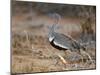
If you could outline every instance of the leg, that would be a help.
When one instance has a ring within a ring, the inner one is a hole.
[[[60,55],[58,54],[57,56],[59,57],[63,64],[67,64],[66,60]]]

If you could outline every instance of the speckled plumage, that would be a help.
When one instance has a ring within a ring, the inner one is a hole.
[[[57,18],[55,22],[50,28],[48,36],[50,42],[52,46],[54,46],[56,48],[61,50],[61,49],[65,50],[69,50],[74,51],[77,49],[78,50],[83,47],[76,41],[71,37],[63,34],[61,33],[55,32],[55,27],[57,26],[59,25],[57,25],[60,18],[60,15],[56,14],[55,15],[56,19]]]
[[[52,37],[48,37],[53,39],[51,40],[50,39],[51,45],[60,50],[63,50],[61,49],[66,50],[71,50],[72,51],[76,49],[80,49],[80,44],[73,40],[71,40],[73,39],[63,34],[59,33],[53,32],[53,38]]]

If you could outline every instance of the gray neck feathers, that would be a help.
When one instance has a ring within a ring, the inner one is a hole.
[[[55,20],[54,24],[50,27],[48,36],[50,37],[48,38],[54,38],[55,36],[55,32],[56,26],[57,26],[59,21],[61,17],[59,14],[55,13],[54,15],[53,13],[53,16]]]
[[[55,13],[54,16],[55,20],[54,24],[50,27],[50,32],[49,30],[50,33],[55,32],[55,28],[56,28],[61,18],[61,16],[59,14]]]
[[[52,25],[49,30],[49,34],[48,35],[49,37],[53,36],[53,35],[55,32],[55,25]]]

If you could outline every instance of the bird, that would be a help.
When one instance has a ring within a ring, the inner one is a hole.
[[[58,23],[61,18],[59,14],[56,13],[53,15],[55,19],[56,19],[54,24],[50,27],[48,37],[50,44],[55,48],[60,49],[58,50],[62,50],[66,51],[64,50],[76,51],[76,49],[79,53],[80,51],[79,50],[80,48],[85,49],[80,43],[77,42],[79,41],[74,40],[71,36],[60,33],[56,32],[55,29],[58,24]]]
[[[88,56],[88,57],[92,62],[92,59],[90,55],[86,52],[86,48],[80,43],[71,37],[71,36],[63,34],[63,33],[56,32],[55,30],[57,26],[60,19],[61,19],[60,15],[55,13],[54,15],[53,13],[53,18],[55,18],[56,19],[54,23],[49,29],[48,38],[51,45],[55,48],[59,50],[62,50],[66,52],[64,53],[69,52],[76,52],[82,56],[81,59],[82,57],[82,63],[83,61],[83,57],[84,55]],[[58,54],[57,56],[61,59],[64,64],[66,65],[67,62],[66,61],[62,56]]]

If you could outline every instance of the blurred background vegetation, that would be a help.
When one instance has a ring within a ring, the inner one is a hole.
[[[33,11],[37,11],[43,14],[55,13],[55,12],[65,17],[69,17],[67,16],[72,17],[84,17],[82,18],[90,17],[95,18],[94,15],[95,17],[96,7],[94,6],[80,5],[74,5],[76,6],[69,4],[60,4],[60,5],[57,3],[49,3],[35,2],[26,2],[16,1],[12,1],[13,10],[12,8],[12,10],[13,14],[19,11],[17,10],[21,8],[22,9],[23,7],[23,10],[21,11],[25,12],[29,12],[29,10],[34,9]]]
[[[26,2],[16,1],[12,1],[12,8],[13,6],[12,11],[12,15],[27,13],[29,13],[33,15],[36,13],[43,14],[41,15],[46,15],[51,14],[56,12],[57,13],[63,17],[68,18],[68,17],[71,18],[85,19],[80,22],[81,32],[82,33],[81,38],[86,38],[84,39],[88,38],[86,37],[89,33],[90,37],[92,36],[92,39],[95,39],[95,33],[96,35],[95,30],[95,26],[94,29],[92,24],[97,24],[95,23],[96,21],[96,6],[80,5],[63,4],[51,3],[34,2]]]
[[[12,32],[12,39],[11,37],[12,43],[12,72],[15,73],[22,73],[41,72],[55,71],[70,70],[91,69],[95,69],[96,57],[96,6],[84,5],[65,4],[51,3],[33,2],[18,1],[12,0],[11,10]],[[60,26],[59,31],[60,32],[66,35],[70,35],[71,36],[80,43],[82,43],[87,48],[86,52],[91,56],[94,61],[93,65],[92,63],[91,65],[87,57],[84,58],[85,62],[82,63],[80,60],[81,57],[78,54],[74,53],[69,54],[65,55],[65,53],[54,48],[50,45],[47,39],[48,36],[47,36],[49,28],[47,27],[53,24],[55,19],[49,17],[54,13],[58,13],[57,14],[61,15],[61,19],[59,25]],[[59,54],[65,58],[67,59],[65,60],[69,62],[74,61],[71,59],[75,59],[76,61],[75,65],[77,65],[78,66],[73,66],[74,64],[70,63],[65,69],[65,65],[61,62],[57,64],[56,62],[60,60],[59,59],[56,55],[57,54]],[[79,59],[76,58],[79,57]]]

